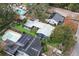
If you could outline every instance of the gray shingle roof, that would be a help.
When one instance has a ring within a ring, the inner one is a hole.
[[[61,21],[62,23],[64,20],[64,16],[63,16],[58,13],[52,13],[54,14],[50,14],[52,15],[48,18],[54,20],[57,22]]]
[[[42,47],[40,41],[40,39],[39,38],[35,38],[35,39],[27,50],[26,53],[32,56],[36,56],[40,54]]]

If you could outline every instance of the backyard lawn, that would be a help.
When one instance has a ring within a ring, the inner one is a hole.
[[[48,41],[48,45],[51,45],[53,47],[59,47],[57,46],[61,43],[55,41],[55,40],[50,41],[52,42]]]
[[[21,24],[15,24],[14,28],[20,31],[21,32],[25,32],[27,34],[34,36],[36,35],[36,32],[34,32],[30,30],[29,31],[26,27],[25,29]]]

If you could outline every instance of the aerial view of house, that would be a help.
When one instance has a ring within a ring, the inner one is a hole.
[[[4,4],[0,4],[0,55],[3,56],[72,56],[76,55],[79,56],[79,48],[78,50],[79,46],[79,15],[79,7],[77,6],[78,4],[70,4],[72,3],[65,4],[67,3],[62,4],[58,4],[42,3],[44,4],[38,3],[15,3],[11,4],[7,3],[9,4],[2,3]],[[75,7],[73,6],[75,5]]]

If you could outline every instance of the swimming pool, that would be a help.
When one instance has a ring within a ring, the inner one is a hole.
[[[16,13],[20,15],[24,15],[26,12],[27,11],[19,8],[17,11],[16,9]]]
[[[4,41],[8,39],[9,40],[14,41],[12,42],[17,42],[21,36],[22,35],[18,33],[10,30],[8,31],[4,34],[2,38]]]

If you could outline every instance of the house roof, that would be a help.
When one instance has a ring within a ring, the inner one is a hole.
[[[5,50],[7,54],[11,55],[15,54],[15,53],[19,47],[18,45],[10,40],[6,40],[5,43],[6,43]]]
[[[4,34],[2,38],[3,41],[4,39],[4,41],[8,39],[9,40],[14,41],[12,42],[17,42],[22,35],[21,34],[11,30],[7,30]]]
[[[52,13],[50,17],[48,17],[52,20],[55,20],[57,22],[61,21],[62,23],[64,20],[64,16],[60,15],[62,14],[56,13]]]
[[[37,37],[42,38],[46,38],[46,36],[44,34],[40,33],[39,33],[38,32]]]
[[[30,56],[35,56],[39,55],[42,49],[41,43],[39,38],[38,37],[36,38],[32,38],[32,39],[28,44],[27,46],[27,43],[24,47],[20,47],[18,50],[23,52],[29,55]]]
[[[61,23],[65,21],[64,20],[65,17],[60,14],[56,12],[55,12],[53,13],[52,13],[48,19],[46,19],[47,22],[54,25],[55,23],[57,25],[60,21]]]
[[[70,10],[63,9],[61,8],[56,8],[55,7],[48,9],[48,12],[51,13],[57,12],[58,13],[65,17],[69,16],[73,17],[71,18],[74,19],[79,20],[79,13],[70,11]]]
[[[17,45],[18,44],[21,46],[25,46],[28,42],[32,40],[34,38],[31,36],[26,34],[26,35],[23,34],[21,38],[17,41]]]
[[[32,40],[31,46],[30,44],[29,46],[26,50],[26,52],[27,54],[32,56],[36,56],[40,55],[41,50],[42,48],[41,43],[39,38],[34,38],[33,42]]]
[[[5,41],[5,43],[7,43],[5,51],[10,55],[17,55],[15,56],[19,55],[24,54],[22,55],[27,55],[27,54],[31,56],[36,56],[40,54],[42,47],[41,46],[40,39],[37,37],[32,37],[28,35],[24,34],[23,34],[21,38],[15,43],[13,41],[9,40]],[[19,51],[21,52],[18,52]]]
[[[27,28],[28,27],[32,28],[34,26],[40,29],[37,30],[37,33],[41,33],[44,34],[44,35],[49,37],[54,29],[55,27],[52,26],[48,24],[37,21],[36,20],[34,21],[28,20],[30,21],[28,21],[24,24]]]
[[[39,29],[37,32],[37,33],[41,33],[48,37],[50,36],[52,32],[55,28],[56,27],[51,27],[47,26],[49,27],[45,26],[46,28]]]

